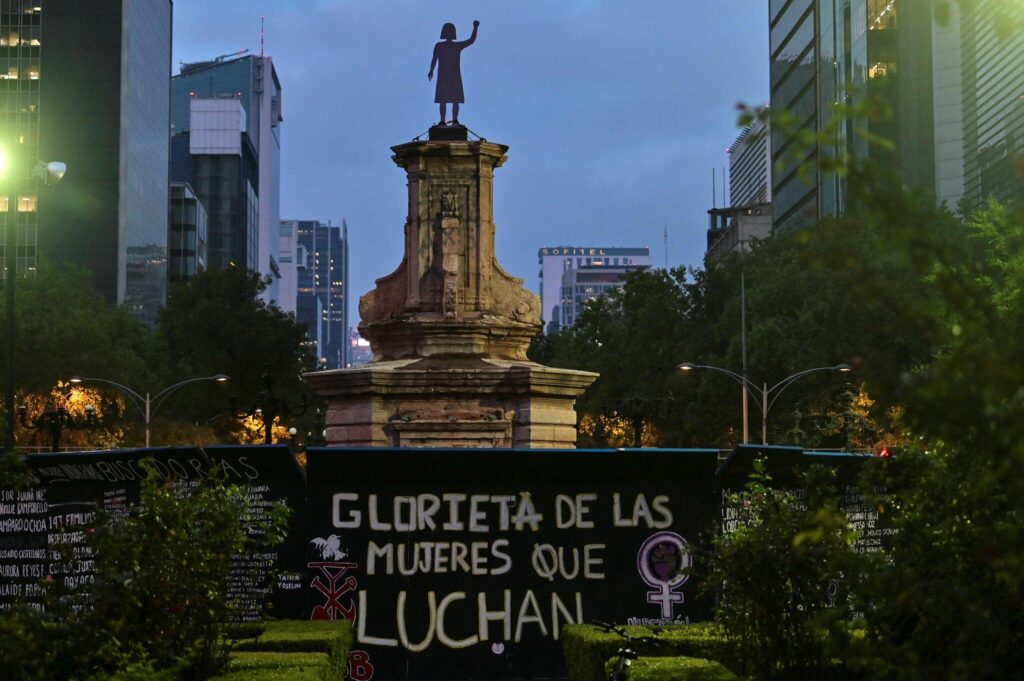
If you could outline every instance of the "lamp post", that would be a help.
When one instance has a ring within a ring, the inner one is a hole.
[[[208,381],[225,382],[230,378],[223,374],[217,374],[211,376],[188,379],[169,386],[152,396],[147,392],[143,395],[124,385],[107,379],[75,377],[68,380],[72,383],[77,384],[87,381],[103,383],[110,385],[120,390],[128,396],[144,418],[145,426],[145,447],[150,448],[150,424],[152,415],[155,411],[171,393],[183,386],[191,383]]]
[[[5,262],[6,328],[5,395],[7,420],[5,438],[5,451],[12,452],[14,448],[15,417],[16,409],[14,402],[15,383],[14,378],[15,316],[15,282],[17,274],[17,215],[20,189],[24,179],[19,173],[20,166],[18,157],[9,155],[6,149],[0,146],[0,190],[0,199],[4,200]],[[45,185],[54,185],[66,175],[67,166],[62,162],[56,161],[49,162],[37,161],[28,179],[38,181]]]
[[[852,366],[842,363],[831,366],[816,367],[795,373],[783,379],[769,388],[766,382],[760,387],[745,377],[732,371],[720,367],[701,365],[685,362],[676,367],[684,372],[699,369],[705,369],[719,372],[727,375],[740,383],[744,386],[744,394],[751,390],[760,394],[760,401],[755,395],[762,412],[762,444],[767,444],[767,419],[769,411],[783,391],[796,381],[809,374],[821,371],[837,371],[846,373],[852,371]],[[748,444],[748,424],[744,422],[744,444]],[[745,411],[744,419],[749,418]]]

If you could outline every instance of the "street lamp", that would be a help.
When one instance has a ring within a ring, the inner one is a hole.
[[[831,366],[817,367],[798,372],[782,380],[770,387],[765,383],[760,387],[740,374],[718,367],[706,365],[701,365],[685,362],[676,367],[683,371],[690,371],[698,369],[705,369],[719,372],[727,375],[739,382],[748,390],[761,394],[759,402],[755,394],[754,399],[758,402],[762,412],[762,444],[767,444],[767,417],[770,409],[784,390],[797,380],[811,373],[822,371],[837,371],[846,373],[852,371],[852,366],[842,363]],[[748,431],[746,422],[743,430]],[[748,444],[746,436],[743,444]]]
[[[19,183],[17,158],[10,155],[5,148],[0,147],[0,187],[13,189],[8,196],[7,191],[0,192],[0,199],[4,200],[6,213],[4,221],[6,274],[4,284],[6,291],[6,371],[5,392],[7,419],[5,438],[5,451],[12,452],[14,448],[15,415],[14,392],[15,388],[14,373],[15,309],[15,296],[17,232],[17,218],[12,219],[10,214],[18,211],[18,195]],[[29,179],[41,182],[45,185],[54,185],[66,175],[67,167],[63,162],[55,161],[50,162],[36,161]],[[14,179],[8,182],[8,178]]]
[[[150,448],[150,424],[152,415],[155,411],[171,393],[183,386],[191,383],[207,381],[225,382],[230,378],[222,373],[206,377],[199,377],[185,380],[172,385],[151,396],[149,392],[143,395],[124,385],[110,380],[95,378],[73,377],[68,380],[72,383],[77,384],[87,381],[104,383],[119,389],[131,398],[132,402],[144,417],[145,425],[145,447]]]

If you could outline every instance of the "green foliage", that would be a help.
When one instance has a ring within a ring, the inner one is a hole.
[[[838,677],[834,657],[848,649],[853,632],[848,581],[842,576],[860,574],[860,560],[852,545],[855,537],[840,506],[841,497],[833,482],[831,471],[820,466],[811,467],[802,480],[802,494],[774,487],[759,460],[743,492],[729,496],[725,503],[735,512],[736,528],[715,538],[702,588],[719,595],[716,616],[725,628],[741,670],[761,681],[828,680]]]
[[[1019,208],[989,204],[966,218],[965,247],[954,248],[924,237],[917,242],[922,255],[914,264],[944,301],[941,351],[927,364],[898,381],[906,403],[906,422],[920,440],[875,481],[900,492],[887,508],[899,533],[893,539],[890,561],[879,565],[864,586],[869,645],[879,678],[916,679],[1002,679],[1024,667],[1024,523],[1024,388],[1024,348],[1019,341],[1024,331],[1024,256],[1024,212]],[[895,239],[907,238],[901,230],[893,229]]]
[[[354,634],[351,622],[347,620],[334,621],[276,621],[266,623],[265,628],[254,640],[237,643],[233,650],[248,651],[233,657],[228,674],[223,678],[234,679],[271,679],[310,678],[340,681],[344,679],[348,658],[354,639]]]
[[[227,673],[216,678],[226,681],[321,681],[327,670],[327,657],[322,653],[247,652],[233,656]]]
[[[805,504],[797,504],[783,493],[766,491],[748,500],[757,512],[743,532],[723,538],[717,548],[723,592],[719,615],[732,636],[752,647],[763,677],[788,665],[794,645],[803,653],[816,652],[821,663],[840,656],[871,679],[1011,679],[1024,665],[1024,524],[1024,389],[1024,351],[1019,341],[1024,331],[1024,215],[1019,207],[988,204],[957,222],[922,205],[899,188],[881,185],[860,197],[852,224],[871,224],[890,249],[893,266],[902,281],[915,282],[915,294],[892,289],[886,279],[855,282],[851,291],[897,322],[895,333],[925,341],[914,354],[867,354],[861,377],[872,394],[902,406],[901,423],[914,438],[898,460],[868,468],[867,485],[891,490],[873,501],[895,531],[884,559],[844,556],[845,529],[833,506],[813,501],[813,480]],[[858,576],[850,581],[852,601],[865,617],[858,636],[849,631],[846,594],[840,592],[839,607],[821,610],[820,579],[839,573]],[[805,564],[808,538],[827,555]],[[794,635],[786,619],[794,616],[805,621]],[[795,614],[786,606],[810,598]],[[814,578],[803,588],[796,588],[809,576]],[[749,603],[734,600],[746,592]]]
[[[302,371],[312,368],[314,360],[309,354],[304,329],[292,315],[259,299],[267,284],[255,273],[236,268],[202,272],[188,282],[172,287],[166,307],[160,312],[154,346],[169,376],[206,376],[223,373],[232,378],[224,387],[227,392],[194,390],[187,395],[176,395],[169,400],[168,407],[194,421],[207,421],[219,414],[236,415],[260,407],[264,422],[272,423],[283,411],[272,403],[276,400],[287,402],[293,412],[305,404],[310,406],[306,414],[307,419],[314,419],[313,396],[301,378]],[[225,439],[240,428],[238,420],[229,418],[212,423]],[[271,400],[257,398],[267,387],[267,378],[271,384]]]
[[[748,340],[748,377],[770,384],[804,369],[846,362],[856,366],[855,385],[844,385],[837,374],[826,372],[810,375],[782,393],[769,414],[769,441],[821,447],[863,446],[866,433],[886,434],[901,430],[895,417],[902,403],[891,381],[927,361],[939,348],[942,324],[938,295],[910,265],[911,257],[892,247],[885,215],[870,214],[864,218],[827,219],[812,230],[784,232],[754,245],[752,254],[735,255],[710,270],[633,273],[622,290],[589,305],[573,327],[536,343],[531,356],[547,364],[601,372],[601,377],[578,403],[580,413],[594,418],[634,395],[654,401],[672,396],[668,409],[650,414],[656,443],[665,446],[733,446],[742,440],[741,389],[736,382],[714,371],[680,372],[675,367],[684,361],[742,371],[740,276],[746,281]],[[935,237],[953,234],[959,226],[949,215],[917,203],[904,212],[914,226],[925,224]],[[871,407],[855,421],[839,419],[857,397]],[[759,408],[751,398],[751,428],[759,431]],[[914,316],[897,317],[898,311],[912,311]]]
[[[630,664],[626,678],[630,681],[738,681],[738,677],[720,663],[707,659],[688,657],[639,657]],[[617,670],[618,658],[614,658],[605,664],[606,680]]]
[[[146,331],[143,325],[131,317],[125,308],[113,307],[93,289],[89,272],[79,267],[42,261],[35,273],[19,276],[16,289],[15,379],[20,392],[49,392],[56,382],[74,376],[97,376],[131,384],[143,382],[150,377],[145,358]],[[6,348],[5,329],[0,328],[0,351]],[[6,300],[0,300],[1,309]]]
[[[645,627],[637,626],[617,627],[626,637],[593,625],[570,625],[563,630],[562,639],[567,672],[571,681],[603,681],[607,679],[605,664],[620,648],[628,647],[641,656],[662,657],[683,656],[710,659],[728,663],[729,659],[723,630],[717,625],[710,623]]]
[[[293,620],[265,622],[265,630],[252,640],[242,641],[234,646],[234,650],[245,651],[302,652],[328,652],[333,644],[340,642],[347,648],[351,647],[353,636],[352,625],[349,620],[330,621],[326,620],[307,621]]]

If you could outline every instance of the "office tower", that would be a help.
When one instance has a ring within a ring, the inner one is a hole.
[[[285,220],[280,222],[278,240],[279,267],[281,274],[279,285],[279,293],[278,306],[283,310],[294,314],[297,310],[297,299],[298,273],[297,266],[298,236],[294,221]]]
[[[611,290],[621,288],[625,283],[628,272],[647,269],[651,266],[647,264],[624,264],[614,265],[607,259],[591,259],[589,264],[571,265],[563,271],[561,281],[561,300],[559,306],[559,328],[567,328],[571,327],[590,301],[606,296]]]
[[[932,59],[932,3],[915,0],[772,0],[769,5],[771,81],[771,108],[775,113],[786,111],[793,119],[793,130],[772,130],[772,205],[774,229],[813,223],[823,216],[844,214],[849,193],[846,178],[840,173],[819,170],[818,163],[837,158],[869,159],[879,166],[895,168],[906,185],[934,192],[935,184]],[[833,123],[836,105],[861,103],[875,97],[892,111],[889,117]],[[796,143],[796,130],[831,131],[831,136],[807,149]],[[871,145],[859,129],[895,142],[894,151]]]
[[[297,236],[295,255],[297,278],[296,319],[306,324],[308,341],[312,349],[319,347],[317,354],[321,368],[343,368],[349,364],[349,328],[347,308],[348,268],[348,235],[346,222],[339,226],[312,220],[287,220],[282,222],[282,227],[288,226]]]
[[[1002,0],[978,0],[971,3],[949,3],[942,15],[935,17],[935,104],[937,196],[952,209],[962,199],[975,206],[992,196],[1000,201],[1024,200],[1024,29],[1024,4]]]
[[[193,111],[192,100],[237,99],[244,112],[244,129],[256,163],[256,172],[252,175],[254,196],[238,195],[233,200],[244,204],[254,197],[257,202],[255,239],[248,233],[237,232],[230,236],[231,248],[218,246],[213,205],[207,200],[211,223],[210,246],[210,267],[223,267],[241,260],[239,244],[245,242],[246,266],[270,278],[271,282],[264,296],[267,301],[277,301],[280,272],[277,249],[280,220],[280,167],[282,104],[281,85],[270,57],[228,55],[207,61],[183,65],[179,74],[172,79],[171,127],[173,136],[178,136],[190,131]],[[196,186],[197,191],[205,201],[204,189]],[[235,221],[233,229],[242,230],[241,222]],[[225,261],[228,251],[234,254]],[[175,172],[178,176],[177,155]]]
[[[728,149],[729,159],[729,205],[734,206],[763,205],[771,202],[771,189],[770,136],[768,123],[763,120],[757,120],[746,127]]]
[[[187,281],[206,268],[208,223],[205,206],[188,183],[172,182],[170,189],[170,206],[168,242],[169,265],[168,270],[169,283],[173,284],[179,282]]]
[[[585,267],[614,268],[629,266],[646,268],[652,265],[649,247],[633,248],[601,247],[573,247],[561,246],[540,248],[538,252],[541,305],[542,303],[541,319],[546,333],[553,333],[558,331],[562,324],[563,314],[561,310],[563,303],[563,277],[566,271]],[[575,306],[570,316],[575,319]]]
[[[772,228],[770,139],[769,125],[762,120],[757,120],[745,128],[729,148],[729,206],[709,209],[709,223],[705,261],[708,266],[712,266],[730,253],[750,249],[750,241],[770,237]]]
[[[208,219],[207,266],[211,268],[241,267],[258,272],[258,201],[259,171],[256,150],[246,130],[246,114],[240,100],[232,96],[217,98],[194,97],[189,100],[190,130],[172,137],[172,175],[175,182],[189,183],[205,206]]]
[[[6,72],[0,80],[2,141],[18,164],[17,210],[5,214],[18,224],[18,267],[33,270],[40,254],[53,261],[74,263],[90,270],[97,290],[112,303],[124,303],[139,318],[151,324],[166,295],[168,176],[168,125],[172,3],[168,0],[99,0],[87,3],[71,0],[4,0],[0,6],[0,50],[6,58]],[[39,187],[28,181],[28,169],[37,159],[64,161],[69,170],[58,188]]]

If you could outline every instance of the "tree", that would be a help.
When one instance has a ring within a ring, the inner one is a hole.
[[[196,376],[227,374],[231,379],[225,386],[226,392],[190,388],[187,396],[179,392],[169,402],[167,409],[202,424],[224,414],[230,417],[210,423],[220,431],[240,429],[239,417],[261,410],[261,420],[270,424],[285,412],[278,403],[290,404],[295,410],[314,401],[300,374],[314,365],[306,344],[305,329],[289,314],[259,299],[267,284],[257,274],[236,268],[202,272],[188,282],[175,286],[169,294],[167,306],[160,312],[154,342],[155,352],[164,358],[162,370],[168,382]]]
[[[932,360],[895,380],[906,408],[905,420],[917,443],[874,481],[899,492],[892,501],[880,500],[897,530],[889,557],[863,586],[869,626],[869,644],[883,673],[907,679],[998,679],[1014,677],[1024,665],[1024,453],[1024,353],[1020,341],[1024,328],[1024,210],[991,203],[965,218],[963,238],[953,243],[930,232],[909,232],[900,224],[889,229],[894,248],[913,249],[913,269],[926,280],[942,302],[939,350]],[[871,198],[872,208],[882,212],[902,205],[899,195],[883,194]],[[911,305],[897,311],[912,324],[921,309]]]
[[[15,352],[14,359],[17,403],[34,402],[33,396],[47,396],[58,383],[76,375],[100,377],[132,385],[147,383],[153,376],[147,361],[147,330],[122,307],[112,307],[93,289],[89,272],[79,267],[42,261],[37,271],[20,277],[17,286]],[[6,329],[0,326],[0,348],[6,349]],[[16,434],[19,442],[24,442],[30,435],[18,427]],[[108,420],[115,430],[119,424]],[[0,321],[7,317],[0,311]],[[6,300],[0,300],[1,310]]]
[[[782,394],[771,412],[769,439],[808,446],[841,446],[864,441],[851,435],[852,420],[837,428],[837,415],[861,409],[859,432],[889,433],[898,429],[899,398],[890,381],[928,360],[938,347],[941,322],[939,295],[910,264],[913,256],[892,248],[883,222],[892,217],[868,213],[825,221],[808,230],[787,232],[754,244],[752,253],[734,256],[706,270],[660,270],[630,274],[623,289],[590,304],[573,327],[535,343],[532,356],[545,363],[600,372],[602,376],[578,403],[583,417],[596,420],[620,401],[638,397],[650,400],[672,397],[670,409],[651,416],[653,440],[664,445],[731,446],[741,441],[741,387],[716,372],[692,372],[683,377],[675,366],[684,361],[742,371],[740,288],[741,270],[746,280],[749,379],[771,384],[804,369],[846,362],[857,367],[853,385],[845,385],[832,373],[813,374]],[[916,197],[904,217],[938,235],[951,238],[958,226],[952,215],[927,207]],[[757,405],[751,400],[751,428],[758,427]],[[906,309],[918,310],[913,317],[897,316]],[[864,383],[881,386],[864,393]]]

